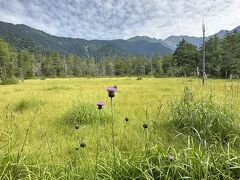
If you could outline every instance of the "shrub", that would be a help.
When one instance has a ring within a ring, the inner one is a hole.
[[[170,125],[174,128],[181,133],[195,137],[196,139],[203,140],[208,142],[212,142],[217,140],[219,142],[225,143],[231,140],[236,137],[239,133],[239,127],[237,123],[237,113],[233,111],[232,106],[226,103],[222,103],[213,98],[211,95],[204,98],[195,98],[191,91],[187,88],[185,88],[184,93],[181,99],[175,102],[172,105],[170,109]]]
[[[0,80],[0,84],[3,85],[13,84],[17,84],[18,82],[17,78],[15,77],[2,77]]]
[[[41,77],[40,80],[46,80],[46,78],[45,77]]]
[[[111,113],[103,109],[100,114],[98,109],[96,105],[94,104],[87,103],[81,102],[75,102],[72,108],[65,114],[64,118],[66,121],[67,122],[71,124],[75,123],[84,124],[90,124],[95,122],[99,120],[101,115],[101,123],[106,122],[110,122],[111,118]]]
[[[137,77],[137,80],[142,80],[144,78],[140,77]]]

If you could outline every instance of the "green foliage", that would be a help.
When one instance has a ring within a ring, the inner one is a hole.
[[[212,36],[207,40],[206,45],[206,72],[208,76],[221,77],[226,77],[226,78],[230,77],[239,78],[240,76],[240,57],[239,53],[240,45],[240,33],[230,33],[223,39],[221,39],[216,36]],[[200,75],[202,64],[201,66],[202,53],[202,49],[199,50],[195,47],[189,43],[184,40],[182,40],[178,45],[172,57],[167,56],[163,60],[163,69],[166,74],[172,76],[181,76]]]
[[[15,77],[2,77],[0,80],[0,84],[3,85],[16,84],[18,83],[18,79]]]
[[[193,45],[189,43],[188,43],[183,39],[179,44],[173,55],[173,64],[175,68],[175,75],[178,76],[188,76],[196,74],[197,67],[199,66],[199,53],[196,46]]]
[[[78,123],[81,124],[91,124],[96,122],[99,121],[102,123],[110,122],[111,118],[111,116],[110,112],[109,112],[104,109],[103,108],[100,112],[98,109],[96,105],[90,103],[80,102],[75,102],[72,108],[65,114],[64,119],[67,123],[72,124]]]
[[[221,103],[215,99],[211,96],[207,96],[203,98],[195,98],[192,93],[187,87],[185,90],[182,98],[173,104],[172,105],[170,111],[171,115],[170,116],[170,126],[177,130],[179,132],[188,135],[192,136],[201,141],[213,142],[217,141],[222,143],[226,143],[232,140],[240,134],[240,130],[239,129],[237,113],[233,111],[232,106],[226,103]]]
[[[14,69],[15,55],[12,50],[8,45],[9,44],[5,43],[1,38],[0,40],[0,70],[1,84],[12,84],[16,83],[16,79],[14,77]]]
[[[223,55],[224,49],[222,48],[221,41],[217,36],[212,36],[206,43],[206,60],[207,74],[218,77],[224,76],[226,75],[222,72],[221,71],[223,70],[221,70],[223,66]]]
[[[173,58],[171,55],[167,55],[169,56],[164,56],[162,62],[162,67],[165,75],[166,74],[168,76],[175,76],[176,72],[174,67],[174,63]]]

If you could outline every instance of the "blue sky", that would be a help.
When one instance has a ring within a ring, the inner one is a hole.
[[[230,30],[240,25],[240,0],[0,0],[0,20],[17,24],[25,24],[44,31],[53,35],[68,37],[73,37],[89,39],[115,39],[119,38],[126,39],[138,35],[144,35],[163,39],[171,35],[184,35],[201,36],[201,23],[203,18],[207,27],[207,35],[213,34],[222,29]]]

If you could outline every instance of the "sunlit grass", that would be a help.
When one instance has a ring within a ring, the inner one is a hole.
[[[11,159],[10,163],[16,164],[16,158],[21,151],[22,153],[15,174],[19,174],[19,167],[33,171],[38,178],[43,177],[53,178],[58,177],[64,179],[67,177],[82,178],[86,179],[93,175],[96,149],[95,128],[93,123],[83,123],[77,131],[75,128],[75,119],[68,124],[63,120],[67,113],[73,110],[75,102],[88,104],[97,109],[96,102],[101,101],[106,102],[103,111],[110,112],[110,102],[105,88],[111,85],[118,85],[118,90],[114,98],[113,105],[115,124],[115,140],[118,151],[117,156],[117,162],[119,166],[122,163],[129,171],[139,173],[139,169],[130,169],[133,167],[126,167],[132,163],[137,168],[142,168],[137,162],[143,159],[130,156],[144,153],[146,141],[143,125],[144,122],[148,123],[149,127],[148,147],[152,149],[157,146],[163,145],[166,152],[168,145],[177,148],[183,148],[187,145],[187,141],[185,137],[179,138],[175,138],[176,134],[169,132],[165,125],[168,120],[167,112],[171,103],[182,95],[185,86],[188,86],[195,96],[200,98],[212,93],[220,101],[232,102],[234,110],[239,111],[238,105],[240,102],[240,83],[236,80],[232,81],[228,80],[218,80],[208,79],[205,87],[202,87],[200,79],[190,78],[144,78],[138,81],[136,77],[128,78],[81,78],[59,79],[33,80],[26,80],[22,83],[12,85],[0,86],[0,137],[1,157],[8,156],[6,148],[11,147]],[[101,171],[99,177],[105,177],[111,174],[111,123],[104,123],[99,126],[99,166],[106,164],[108,167],[98,167]],[[82,139],[86,142],[86,147],[75,151]],[[164,156],[172,155],[183,156],[182,152],[171,153],[165,152]],[[158,113],[160,104],[163,104],[162,109],[156,124],[154,124]],[[4,169],[5,166],[0,166],[0,174],[8,173]],[[136,162],[128,162],[132,158],[137,158]],[[128,123],[124,122],[127,116],[129,119]],[[91,121],[94,121],[95,116],[91,116]],[[32,100],[32,97],[36,97],[37,101]],[[156,129],[152,132],[153,124]],[[128,173],[122,169],[121,173]],[[10,159],[3,158],[4,162]],[[47,167],[46,172],[42,170]],[[164,162],[165,167],[168,161]],[[80,119],[77,123],[82,123]],[[154,164],[159,163],[154,160]]]

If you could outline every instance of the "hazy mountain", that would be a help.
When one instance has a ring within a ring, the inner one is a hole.
[[[177,46],[182,39],[184,39],[188,42],[198,47],[200,47],[202,43],[202,39],[201,37],[185,36],[172,36],[174,35],[170,36],[164,40],[164,42],[174,49],[176,49]]]
[[[147,36],[136,36],[128,39],[129,42],[133,42],[146,41],[152,43],[158,43],[162,44],[167,47],[173,50],[176,49],[171,47],[173,46],[171,46],[161,39],[151,38]]]
[[[151,41],[147,39],[149,38],[144,39],[140,38],[141,39],[136,38],[131,40],[88,40],[76,38],[69,38],[59,37],[51,35],[39,30],[30,27],[25,25],[15,25],[10,23],[0,22],[0,36],[6,41],[13,47],[17,49],[27,49],[33,52],[53,50],[65,55],[70,54],[74,54],[83,57],[109,57],[119,55],[125,56],[130,54],[152,56],[150,55],[156,54],[163,55],[173,53],[173,50],[165,43],[161,40],[157,41]]]
[[[170,36],[164,40],[164,42],[174,49],[175,49],[178,43],[183,39],[184,39],[188,42],[198,47],[201,47],[202,43],[202,37],[186,36]],[[231,33],[235,31],[238,32],[240,32],[240,26],[239,26],[235,28],[234,29],[229,31],[227,30],[222,30],[215,34],[213,35],[217,35],[220,39],[222,39],[229,33]],[[205,38],[207,39],[206,40],[210,37],[212,37],[210,36]]]
[[[223,30],[219,31],[219,32],[214,35],[216,35],[220,38],[222,39],[226,36],[229,31],[226,30]]]

